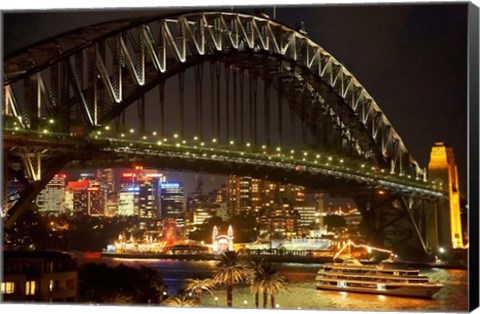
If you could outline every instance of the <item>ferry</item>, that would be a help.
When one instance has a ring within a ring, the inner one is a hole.
[[[428,276],[419,275],[419,270],[415,269],[394,267],[388,260],[375,265],[365,265],[355,258],[345,258],[342,263],[326,263],[318,272],[316,278],[317,284],[316,289],[379,294],[408,297],[431,298],[444,286],[442,284],[430,282]]]

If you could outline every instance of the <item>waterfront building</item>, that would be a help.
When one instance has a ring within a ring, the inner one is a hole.
[[[184,212],[184,193],[182,184],[179,182],[165,182],[161,184],[161,215],[163,219],[168,218],[172,218],[176,217]]]
[[[65,184],[66,174],[56,174],[39,194],[38,194],[36,202],[38,209],[40,213],[50,213],[57,214],[65,212]]]
[[[298,224],[300,233],[305,235],[309,234],[310,228],[311,230],[316,223],[316,220],[318,216],[317,213],[316,208],[312,206],[294,206],[293,209],[299,213],[300,217]]]
[[[229,214],[248,213],[256,216],[260,215],[261,210],[275,205],[284,204],[288,204],[296,206],[301,206],[305,205],[305,187],[288,184],[281,184],[249,177],[243,177],[229,176],[226,181],[225,188],[225,201],[227,205],[227,210]]]
[[[67,254],[58,252],[12,251],[3,251],[3,275],[1,285],[1,293],[4,301],[31,301],[54,302],[76,302],[78,299],[78,268],[76,262]]]
[[[300,215],[297,210],[294,210],[292,206],[287,204],[281,205],[276,205],[268,209],[264,213],[260,218],[260,225],[261,233],[264,232],[269,234],[270,238],[288,238],[297,237],[299,234],[299,229]]]

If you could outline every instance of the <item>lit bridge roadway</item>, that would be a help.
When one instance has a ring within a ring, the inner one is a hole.
[[[333,56],[308,37],[304,29],[295,30],[269,18],[233,12],[193,12],[168,16],[157,16],[93,25],[48,39],[6,57],[4,62],[3,137],[4,179],[2,207],[6,228],[10,227],[54,175],[67,165],[85,166],[89,165],[110,166],[140,162],[145,166],[214,173],[244,175],[297,184],[353,197],[366,222],[369,240],[374,244],[393,249],[399,253],[421,258],[438,249],[436,212],[447,209],[442,186],[433,186],[379,106],[357,79]],[[19,191],[8,193],[10,186],[22,187]],[[178,78],[178,89],[173,87],[171,78]],[[153,140],[145,134],[156,134],[158,139]]]
[[[351,184],[358,188],[358,184],[384,192],[389,191],[408,196],[412,195],[428,198],[443,198],[447,195],[436,185],[418,177],[413,178],[409,175],[397,174],[389,172],[361,161],[335,155],[322,154],[306,150],[298,151],[292,150],[282,151],[281,147],[268,148],[264,146],[256,147],[248,143],[241,147],[237,146],[233,141],[224,147],[213,140],[207,142],[194,138],[187,141],[176,137],[154,141],[123,139],[94,136],[86,139],[72,137],[68,134],[36,132],[17,130],[4,130],[4,145],[7,149],[23,145],[42,150],[44,155],[58,148],[65,154],[71,153],[77,155],[82,167],[87,165],[104,166],[112,166],[112,162],[133,167],[140,164],[155,168],[208,172],[214,174],[234,175],[243,174],[259,178],[298,184],[314,189],[326,189],[334,186],[338,190]],[[352,188],[342,196],[350,196]],[[209,165],[207,170],[205,165]]]

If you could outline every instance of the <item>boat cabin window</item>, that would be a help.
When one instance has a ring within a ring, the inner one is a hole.
[[[386,290],[386,285],[384,284],[377,284],[377,290],[383,291]]]
[[[399,271],[394,271],[393,274],[395,276],[399,276],[400,275]]]
[[[343,288],[347,287],[346,282],[344,281],[338,281],[337,283],[337,287],[339,287]]]

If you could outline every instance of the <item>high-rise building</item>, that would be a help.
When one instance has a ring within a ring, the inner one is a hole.
[[[257,179],[249,177],[241,177],[239,180],[239,194],[238,192],[239,206],[238,211],[243,213],[247,213],[257,215],[262,207],[263,203],[263,195],[264,181]]]
[[[87,190],[87,211],[88,215],[93,216],[105,216],[105,193],[102,185],[97,181],[90,181]]]
[[[62,174],[56,174],[39,194],[36,203],[40,213],[52,213],[56,214],[65,212],[65,181],[66,175]]]
[[[105,193],[101,184],[101,183],[95,180],[85,180],[78,181],[72,181],[68,182],[65,193],[65,207],[67,211],[75,213],[82,213],[94,216],[101,216],[105,215]]]
[[[139,212],[138,207],[138,200],[140,188],[139,187],[136,178],[138,173],[130,171],[121,173],[120,178],[120,187],[118,195],[118,209],[116,214],[120,216],[134,216]]]
[[[161,208],[162,218],[173,218],[184,212],[184,193],[182,184],[179,182],[165,182],[161,184]]]
[[[296,206],[301,206],[305,205],[305,188],[303,187],[289,184],[285,185],[249,177],[243,177],[229,176],[226,181],[225,188],[225,201],[227,205],[227,210],[230,214],[239,212],[259,215],[261,209],[267,208],[277,204],[288,204]]]
[[[225,200],[227,207],[227,211],[230,216],[235,215],[239,211],[240,203],[240,197],[239,199],[240,191],[240,182],[236,176],[228,176],[226,180],[225,189]]]
[[[260,218],[260,223],[261,231],[269,234],[271,238],[290,238],[298,236],[299,234],[300,215],[297,210],[294,210],[291,205],[284,204],[282,205],[276,205],[268,209]]]
[[[123,172],[120,176],[120,185],[118,195],[118,208],[117,215],[128,216],[136,216],[140,218],[160,218],[161,214],[160,210],[161,200],[160,196],[161,184],[165,181],[165,177],[157,172],[156,170],[150,170],[139,168],[134,170]]]
[[[66,189],[65,198],[65,204],[66,210],[72,213],[88,213],[88,194],[87,190],[89,186],[89,180],[82,180],[80,181],[72,181],[68,182]]]

